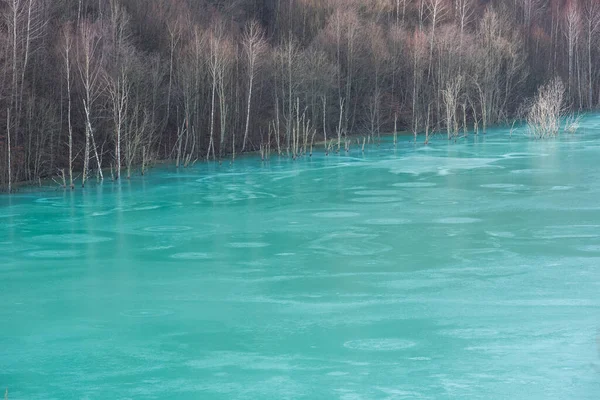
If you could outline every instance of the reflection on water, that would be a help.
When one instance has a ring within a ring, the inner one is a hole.
[[[146,177],[64,192],[26,193],[0,197],[0,384],[10,388],[11,398],[123,398],[240,399],[518,398],[539,399],[596,399],[600,390],[600,332],[598,328],[600,268],[600,167],[600,116],[587,116],[581,123],[586,134],[535,142],[501,129],[453,145],[442,140],[418,147],[408,137],[395,148],[390,140],[363,152],[327,156],[320,154],[294,162],[275,158],[265,164],[253,156],[239,158],[234,165],[199,164],[190,169],[158,168]]]

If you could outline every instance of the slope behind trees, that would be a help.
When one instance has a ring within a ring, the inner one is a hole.
[[[306,152],[308,138],[337,139],[335,149],[340,152],[347,136],[355,133],[376,137],[397,127],[416,134],[444,131],[450,139],[470,130],[485,133],[487,126],[511,119],[524,99],[534,96],[541,85],[559,76],[565,84],[565,106],[574,109],[595,109],[600,99],[600,12],[597,0],[340,0],[154,0],[64,1],[42,0],[2,0],[0,4],[0,187],[10,190],[16,181],[31,181],[62,174],[66,186],[80,185],[110,169],[112,179],[128,178],[137,167],[142,173],[154,159],[172,159],[182,168],[202,158],[222,158],[229,154],[274,147],[294,158]]]

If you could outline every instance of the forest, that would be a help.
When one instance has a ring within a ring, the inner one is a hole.
[[[310,155],[318,142],[328,152],[347,152],[352,135],[361,135],[361,141],[377,142],[381,134],[402,131],[413,134],[418,143],[428,143],[430,133],[439,132],[451,139],[472,132],[484,135],[488,126],[519,120],[539,88],[558,77],[564,84],[565,106],[575,112],[598,108],[600,95],[600,1],[591,0],[1,0],[0,7],[0,186],[6,191],[14,190],[14,183],[53,178],[66,187],[84,186],[89,180],[126,179],[145,172],[152,164],[165,159],[183,168],[200,161],[233,160],[243,152],[260,151],[264,158],[276,153],[292,159]]]

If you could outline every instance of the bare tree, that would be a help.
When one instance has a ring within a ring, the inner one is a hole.
[[[126,134],[127,124],[126,120],[129,106],[129,99],[131,88],[130,78],[129,77],[126,65],[121,65],[118,69],[116,76],[106,78],[106,84],[111,104],[112,116],[114,127],[114,142],[115,147],[114,156],[114,164],[116,171],[114,178],[116,180],[120,179],[121,173],[122,158],[121,149],[123,138]]]
[[[564,18],[564,34],[567,40],[568,60],[568,92],[571,98],[573,94],[572,91],[574,86],[574,82],[575,52],[580,33],[580,16],[578,4],[572,1],[568,3]]]
[[[10,118],[10,108],[7,108],[6,126],[7,146],[7,164],[8,182],[7,186],[9,194],[12,190],[12,166],[11,147],[10,124],[11,119]]]
[[[246,120],[242,148],[242,152],[245,150],[248,137],[253,89],[254,80],[257,70],[261,63],[261,57],[267,48],[267,43],[264,37],[264,33],[257,21],[251,21],[246,27],[242,44],[247,63],[248,85],[248,94],[247,101]]]
[[[168,123],[170,113],[172,92],[173,79],[174,65],[174,58],[176,49],[181,39],[182,31],[183,30],[180,21],[176,21],[168,25],[169,43],[169,74],[167,99],[166,112],[166,123]]]
[[[227,130],[227,125],[229,117],[229,109],[230,105],[228,101],[228,89],[230,68],[234,58],[234,48],[229,38],[224,38],[215,50],[218,55],[216,56],[220,59],[218,62],[219,66],[217,70],[217,91],[219,99],[220,134],[219,158],[222,158]]]
[[[463,51],[464,35],[466,27],[472,20],[474,16],[475,11],[474,4],[474,0],[456,0],[455,4],[457,21],[460,31],[459,59],[459,69],[462,68],[462,55]]]
[[[448,11],[446,0],[427,0],[427,8],[429,12],[429,19],[431,20],[430,37],[430,50],[429,59],[428,76],[432,75],[431,74],[433,55],[434,43],[436,28],[440,20],[445,16]]]
[[[71,27],[70,25],[65,25],[62,30],[63,40],[62,52],[65,68],[65,75],[67,86],[67,114],[68,136],[68,166],[69,186],[72,190],[74,188],[73,179],[73,138],[72,115],[72,99],[71,80],[72,82],[71,73],[71,53],[73,45],[73,41]]]
[[[79,41],[77,49],[78,55],[78,68],[83,88],[83,97],[82,101],[85,115],[85,139],[84,160],[82,178],[82,186],[85,186],[88,177],[90,156],[90,152],[93,151],[96,162],[98,175],[101,180],[103,179],[101,160],[99,156],[92,123],[93,119],[94,106],[103,91],[103,83],[101,78],[102,68],[101,62],[103,57],[100,47],[102,37],[100,32],[98,26],[85,20],[80,26]]]
[[[563,108],[565,88],[560,78],[556,78],[539,88],[538,93],[529,109],[527,117],[528,131],[530,135],[536,138],[544,138],[556,136],[559,132],[560,128],[560,120],[564,112]]]
[[[446,111],[446,122],[447,136],[448,140],[457,136],[459,131],[457,117],[457,109],[459,102],[459,98],[461,90],[463,78],[460,75],[447,82],[446,87],[442,92],[444,102]]]
[[[21,130],[21,114],[23,107],[23,99],[25,84],[25,76],[32,53],[38,48],[32,45],[45,34],[46,22],[43,18],[43,3],[39,0],[6,0],[5,8],[2,15],[6,29],[7,39],[6,57],[9,61],[11,76],[11,93],[7,109],[7,123],[6,127],[8,168],[8,188],[10,193],[12,186],[12,156],[11,147],[19,145],[19,134]],[[15,140],[11,140],[11,132]]]
[[[593,108],[593,85],[594,81],[593,72],[593,58],[592,53],[593,45],[598,40],[598,36],[600,33],[600,3],[594,0],[590,0],[585,3],[584,14],[587,38],[587,59],[588,63],[587,78],[588,87],[587,93],[587,108]]]

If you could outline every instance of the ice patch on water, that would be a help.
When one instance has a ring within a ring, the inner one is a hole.
[[[483,184],[479,186],[483,188],[498,189],[504,189],[513,190],[520,189],[524,189],[528,188],[525,185],[519,184],[499,183],[495,183],[497,184]]]
[[[494,167],[490,165],[502,158],[487,158],[467,157],[463,158],[455,157],[439,157],[423,155],[419,154],[391,161],[384,161],[374,164],[375,167],[387,167],[391,173],[398,174],[406,173],[416,175],[427,173],[447,174],[452,171]]]
[[[328,376],[345,376],[349,374],[347,372],[337,371],[333,371],[326,374]]]
[[[395,187],[410,188],[425,188],[438,186],[434,183],[428,182],[400,182],[402,183],[396,183],[391,185]]]
[[[9,218],[18,216],[21,214],[13,213],[3,213],[5,214],[0,213],[0,218]]]
[[[170,233],[183,232],[192,230],[192,227],[186,226],[155,226],[151,227],[148,227],[143,229],[144,231],[156,233]]]
[[[514,152],[512,153],[508,153],[501,156],[504,158],[509,158],[507,159],[518,158],[541,157],[545,157],[549,155],[548,154],[540,153],[536,153],[518,152]]]
[[[145,247],[144,250],[152,251],[156,251],[165,250],[175,247],[172,245],[165,245],[161,246],[159,245],[157,246],[153,246]]]
[[[116,208],[106,209],[102,211],[95,211],[90,213],[89,215],[96,217],[99,216],[104,216],[112,214],[115,212],[120,211],[122,211],[122,208],[118,207],[114,207]]]
[[[63,199],[59,197],[49,197],[47,198],[41,198],[34,200],[35,203],[42,204],[49,204],[53,205],[58,201],[62,201]]]
[[[351,199],[351,201],[361,203],[388,203],[397,202],[401,200],[400,198],[390,197],[357,197],[359,198],[355,198]]]
[[[261,248],[270,246],[270,244],[269,243],[261,242],[234,242],[228,244],[228,247],[235,248]]]
[[[380,339],[365,339],[348,341],[344,343],[344,347],[352,350],[367,351],[380,351],[385,352],[405,350],[416,346],[416,342],[403,339],[385,338]]]
[[[555,239],[577,239],[596,238],[600,237],[600,226],[596,225],[567,225],[563,226],[558,225],[554,226],[548,226],[541,230],[533,234],[533,238],[550,240]]]
[[[444,224],[469,224],[474,223],[481,222],[481,219],[476,218],[464,217],[447,217],[449,218],[444,218],[438,219],[434,222]]]
[[[149,205],[145,206],[133,207],[132,210],[137,211],[146,211],[151,210],[158,209],[161,207],[158,205]]]
[[[518,170],[511,170],[510,173],[515,174],[522,174],[524,175],[539,174],[551,172],[546,170],[540,169],[520,169]]]
[[[355,212],[339,211],[329,211],[327,212],[322,212],[314,213],[313,215],[314,217],[325,218],[350,218],[359,216],[360,214]]]
[[[571,186],[554,186],[550,189],[553,191],[565,191],[573,189],[573,187]]]
[[[37,243],[60,243],[83,244],[89,244],[105,242],[113,240],[112,238],[87,234],[57,234],[55,235],[50,234],[46,235],[34,236],[31,240]]]
[[[33,251],[28,253],[29,256],[34,258],[49,259],[58,259],[75,258],[81,256],[82,253],[80,251],[70,250],[41,250],[37,251]]]
[[[365,221],[366,224],[373,225],[401,225],[410,223],[411,221],[407,219],[395,218],[379,218],[375,219],[370,219]]]
[[[188,260],[203,260],[212,258],[212,255],[208,254],[209,253],[197,252],[187,252],[183,253],[178,253],[171,256],[171,258],[175,259]]]
[[[514,238],[515,236],[515,234],[511,232],[504,232],[500,231],[494,232],[490,231],[486,231],[486,235],[487,233],[489,236],[501,238]]]

